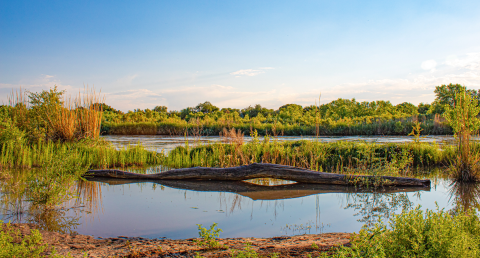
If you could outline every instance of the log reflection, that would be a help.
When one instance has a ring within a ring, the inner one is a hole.
[[[88,180],[106,183],[112,185],[117,185],[150,182],[177,189],[208,192],[229,192],[238,194],[256,200],[277,200],[295,198],[326,193],[388,193],[424,191],[429,191],[431,188],[419,187],[399,187],[369,188],[358,188],[350,186],[334,185],[326,185],[298,183],[283,185],[265,186],[242,181],[211,181],[189,180],[147,180],[104,178],[88,178]]]

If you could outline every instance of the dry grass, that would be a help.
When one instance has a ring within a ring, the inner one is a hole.
[[[55,95],[59,97],[63,95],[63,92],[58,92],[56,87],[50,90],[50,96],[48,90],[41,93],[32,93],[21,89],[18,91],[13,91],[9,99],[9,105],[13,107],[12,112],[12,117],[16,126],[21,129],[26,131],[30,134],[34,134],[39,136],[44,133],[44,140],[63,141],[74,141],[85,138],[97,139],[99,137],[102,117],[102,113],[101,106],[94,103],[104,102],[100,92],[97,93],[94,88],[89,89],[87,85],[82,92],[73,98],[70,96],[64,96],[58,103],[51,100],[45,100],[40,104],[34,102],[33,99],[43,93],[47,94],[49,98]]]

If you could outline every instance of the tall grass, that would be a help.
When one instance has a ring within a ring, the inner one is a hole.
[[[50,140],[55,141],[70,142],[85,138],[98,139],[100,134],[102,115],[101,106],[94,104],[103,100],[100,94],[93,89],[85,88],[83,93],[79,92],[77,96],[73,97],[64,95],[65,91],[58,91],[56,86],[50,90],[34,93],[20,90],[13,92],[9,98],[10,118],[14,126],[27,133],[31,140]]]
[[[266,137],[262,142],[254,135],[254,139],[248,143],[243,144],[235,143],[217,143],[191,148],[187,146],[178,147],[168,153],[164,165],[177,168],[201,166],[212,167],[230,167],[250,164],[256,162],[270,163],[294,166],[318,171],[337,172],[341,173],[346,172],[352,173],[361,172],[375,173],[378,169],[388,169],[394,174],[408,175],[417,169],[448,164],[448,160],[454,157],[454,149],[450,146],[440,146],[436,144],[426,143],[396,143],[384,144],[361,142],[350,142],[342,141],[329,143],[310,141],[277,142]]]
[[[46,143],[40,141],[30,145],[25,143],[21,145],[15,144],[5,143],[1,146],[0,159],[0,168],[24,168],[41,167],[44,160],[47,160],[56,155],[67,154],[74,156],[78,164],[92,168],[120,168],[133,165],[140,166],[161,164],[163,155],[152,151],[148,151],[140,145],[134,146],[128,146],[123,149],[117,149],[107,142],[84,140],[79,142],[73,143],[48,142]]]

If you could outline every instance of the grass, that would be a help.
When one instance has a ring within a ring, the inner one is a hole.
[[[396,143],[384,144],[361,142],[351,142],[341,141],[328,143],[312,141],[291,141],[287,142],[271,141],[268,137],[261,141],[254,136],[253,141],[243,144],[230,141],[232,143],[215,143],[196,147],[182,146],[176,148],[169,152],[165,158],[164,165],[177,168],[201,166],[208,167],[230,167],[250,164],[255,162],[260,163],[269,163],[294,166],[319,171],[343,173],[365,173],[374,174],[381,169],[383,174],[402,175],[411,175],[421,168],[446,165],[454,155],[454,148],[448,145],[442,146],[430,143]]]
[[[17,143],[12,142],[2,143],[0,151],[0,167],[5,168],[26,168],[41,167],[44,161],[55,155],[68,155],[74,157],[78,164],[90,168],[119,168],[130,166],[143,166],[160,164],[162,158],[162,154],[146,150],[141,145],[133,146],[128,146],[123,149],[116,149],[111,143],[100,141],[82,140],[78,142],[72,143],[39,142],[35,144]]]

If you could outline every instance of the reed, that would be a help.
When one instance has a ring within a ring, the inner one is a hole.
[[[383,174],[388,173],[394,175],[409,175],[418,169],[436,166],[443,166],[454,156],[454,152],[450,146],[440,146],[436,144],[424,143],[399,143],[382,144],[362,142],[350,142],[342,141],[329,143],[309,141],[280,142],[275,140],[271,140],[267,137],[262,141],[258,141],[257,135],[253,134],[253,141],[244,144],[230,143],[215,143],[192,148],[188,147],[179,147],[169,152],[164,161],[164,165],[175,168],[201,166],[212,167],[230,167],[250,164],[255,162],[259,162],[294,166],[319,171],[324,171],[342,173],[363,173],[374,174],[381,170]]]
[[[26,168],[41,167],[44,161],[55,155],[59,155],[67,153],[75,157],[78,163],[84,166],[88,166],[91,168],[122,168],[128,166],[142,166],[160,164],[163,158],[163,154],[145,150],[142,145],[128,146],[122,149],[117,149],[109,143],[101,141],[84,140],[75,143],[45,142],[40,141],[31,145],[24,143],[20,145],[8,142],[2,144],[0,155],[0,168]]]
[[[101,94],[92,89],[85,87],[83,93],[80,92],[76,97],[65,96],[63,91],[58,91],[56,86],[48,91],[34,93],[21,90],[13,92],[9,98],[10,114],[10,119],[14,126],[27,133],[29,140],[34,142],[38,140],[70,142],[86,138],[97,139],[100,134],[100,129],[102,118],[102,113],[101,106],[94,104],[103,101]]]

